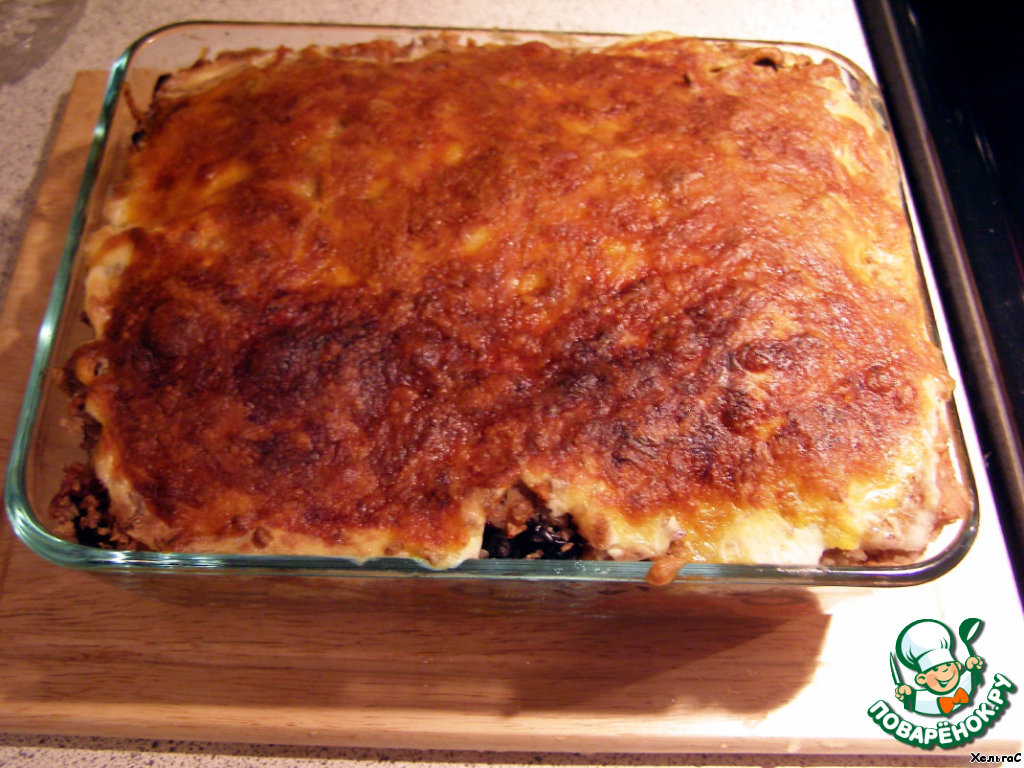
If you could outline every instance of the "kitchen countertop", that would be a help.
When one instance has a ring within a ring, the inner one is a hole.
[[[679,768],[713,766],[737,766],[783,768],[787,766],[834,766],[939,767],[964,765],[970,758],[963,756],[924,755],[919,757],[877,756],[873,757],[801,755],[679,755],[539,753],[532,752],[494,753],[370,749],[223,744],[163,741],[123,741],[58,737],[38,737],[0,736],[0,768],[51,766],[58,768],[294,768],[523,768],[542,766],[554,768]]]
[[[173,4],[142,1],[129,7],[113,0],[5,0],[0,7],[0,173],[0,302],[5,295],[8,281],[42,177],[42,162],[48,153],[76,70],[106,68],[136,37],[165,24],[192,19],[297,21],[625,32],[664,30],[690,35],[808,42],[836,50],[870,71],[869,59],[853,3],[835,0],[700,0],[564,1],[384,0],[269,2],[180,0]],[[422,767],[544,765],[588,766],[735,765],[952,765],[966,763],[965,757],[928,754],[907,757],[845,758],[834,755],[644,755],[640,744],[636,755],[604,755],[454,752],[227,744],[6,734],[0,721],[0,766],[220,766],[414,765]],[[35,28],[35,34],[27,42],[21,38]]]
[[[918,766],[939,767],[964,765],[970,759],[964,756],[924,755],[920,757],[807,755],[729,755],[695,754],[681,755],[541,753],[531,752],[494,753],[373,749],[223,744],[197,742],[141,741],[56,737],[0,736],[0,768],[35,768],[39,766],[58,768],[266,768],[525,768],[541,766],[555,768],[678,768],[713,766],[735,766],[783,768],[787,766],[810,766],[816,768],[851,766]]]

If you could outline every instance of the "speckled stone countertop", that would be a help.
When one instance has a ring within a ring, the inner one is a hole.
[[[144,741],[139,742],[57,737],[0,736],[0,767],[109,768],[369,768],[527,768],[531,766],[548,766],[560,768],[684,768],[688,766],[737,766],[782,768],[786,766],[891,766],[961,766],[970,760],[962,756],[924,755],[920,757],[808,755],[680,755],[541,753],[524,752],[500,753],[326,748],[264,745],[214,744],[194,742]]]
[[[314,0],[271,2],[267,0],[178,0],[175,4],[141,0],[131,4],[112,0],[1,0],[0,5],[0,193],[0,297],[2,301],[39,183],[45,158],[76,70],[106,69],[130,43],[148,31],[169,23],[192,19],[298,21],[623,32],[663,30],[700,36],[809,42],[836,50],[870,71],[868,55],[853,3],[846,0],[567,0],[554,3],[535,0]],[[418,767],[552,765],[579,766],[777,765],[957,765],[966,760],[933,755],[898,760],[803,756],[713,755],[644,755],[640,744],[632,755],[595,755],[520,753],[459,753],[140,741],[6,734],[0,721],[0,766],[66,766],[70,768],[133,766],[234,768],[242,766],[413,765]]]

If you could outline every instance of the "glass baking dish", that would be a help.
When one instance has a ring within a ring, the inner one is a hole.
[[[75,209],[43,323],[13,447],[5,485],[5,503],[14,531],[30,549],[47,560],[64,566],[131,578],[146,575],[199,573],[369,577],[576,582],[644,582],[650,563],[630,562],[479,559],[450,570],[434,570],[407,558],[380,558],[361,563],[341,557],[249,554],[229,555],[107,550],[67,541],[50,532],[44,518],[67,465],[85,458],[78,439],[64,424],[69,400],[57,385],[54,372],[90,334],[79,316],[84,298],[84,267],[78,256],[80,242],[96,227],[107,190],[120,173],[136,126],[129,100],[143,110],[160,74],[190,66],[201,57],[228,50],[346,44],[385,37],[406,43],[439,29],[288,24],[188,22],[156,30],[135,42],[113,65]],[[742,565],[694,563],[683,567],[672,585],[748,585],[756,588],[825,585],[854,586],[895,586],[922,583],[944,574],[963,558],[975,538],[978,519],[977,492],[971,513],[962,523],[948,526],[917,562],[897,565],[833,566]],[[830,58],[839,64],[851,94],[885,121],[881,99],[868,77],[852,63],[837,54],[811,45],[750,42],[752,46],[771,45],[817,59]],[[509,42],[540,39],[559,44],[606,45],[622,37],[609,35],[480,30],[450,30],[479,42]],[[956,413],[951,412],[953,454],[966,485],[974,489]]]

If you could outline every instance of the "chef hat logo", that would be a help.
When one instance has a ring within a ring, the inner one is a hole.
[[[939,621],[928,619],[921,619],[906,626],[897,639],[896,650],[902,663],[909,668],[916,669],[920,672],[925,672],[939,665],[956,661],[952,651],[954,640],[952,631]]]

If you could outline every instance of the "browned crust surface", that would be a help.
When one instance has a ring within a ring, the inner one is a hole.
[[[489,503],[523,478],[537,478],[533,491],[568,508],[600,555],[607,532],[667,524],[675,556],[717,559],[713,534],[752,509],[769,510],[793,526],[818,525],[826,548],[857,550],[862,532],[852,520],[865,487],[899,488],[893,507],[928,504],[939,518],[962,514],[958,489],[939,500],[906,499],[948,462],[937,440],[949,380],[926,332],[895,170],[879,130],[837,101],[836,66],[674,40],[640,42],[609,52],[565,52],[543,45],[449,48],[414,59],[289,51],[194,90],[173,81],[145,117],[109,231],[92,250],[95,265],[120,247],[132,253],[124,272],[112,271],[91,307],[101,335],[75,359],[80,402],[103,429],[94,452],[126,486],[113,513],[139,545],[156,549],[309,548],[353,554],[408,554],[446,565],[477,538]]]

